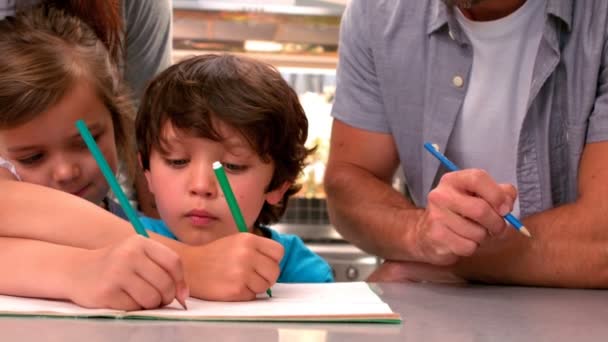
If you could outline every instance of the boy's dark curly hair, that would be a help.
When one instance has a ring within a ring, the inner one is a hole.
[[[222,138],[213,124],[215,119],[239,131],[258,155],[266,162],[273,161],[275,167],[274,174],[266,190],[271,192],[285,182],[293,182],[277,206],[265,203],[256,221],[256,226],[275,223],[285,211],[288,199],[302,187],[295,182],[303,167],[306,157],[314,150],[304,147],[307,137],[308,121],[296,94],[274,67],[257,60],[225,54],[221,55],[212,54],[193,57],[172,66],[155,78],[147,87],[136,120],[136,139],[144,170],[148,170],[151,150],[156,149],[161,150],[162,129],[168,121],[177,129],[190,135],[220,141]]]

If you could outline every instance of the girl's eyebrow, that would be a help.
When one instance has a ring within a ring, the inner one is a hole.
[[[91,125],[87,124],[87,126],[89,129],[89,130],[93,135],[103,129],[103,125],[100,123],[92,123]],[[76,132],[76,133],[69,138],[69,139],[73,140],[79,138],[77,139],[82,139],[82,138],[79,132]]]
[[[20,146],[8,148],[7,151],[8,152],[12,153],[25,151],[30,150],[37,149],[40,147],[37,145],[27,145],[25,146]]]
[[[12,147],[7,149],[8,152],[14,153],[26,151],[31,150],[38,149],[41,147],[38,145],[25,145],[23,146],[18,146]],[[100,123],[94,123],[90,125],[89,125],[91,133],[94,134],[99,132],[99,131],[103,129],[104,126]],[[67,139],[72,140],[81,139],[80,133],[76,132],[76,133]]]

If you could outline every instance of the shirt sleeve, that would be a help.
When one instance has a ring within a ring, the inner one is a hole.
[[[15,12],[15,0],[0,0],[0,20],[5,18],[5,17],[13,15]]]
[[[171,64],[172,42],[172,11],[171,0],[126,0],[124,10],[124,15],[126,31],[126,51],[125,78],[128,84],[134,92],[136,103],[138,103],[148,82],[155,76]]]
[[[385,116],[384,106],[382,100],[370,36],[371,25],[367,19],[371,16],[367,7],[374,5],[372,1],[360,0],[352,0],[346,9],[341,21],[339,48],[339,60],[337,72],[337,85],[335,101],[332,110],[333,117],[349,125],[363,129],[380,132],[390,132]]]
[[[325,260],[310,250],[299,237],[292,235],[280,235],[275,233],[272,238],[283,245],[285,249],[285,253],[280,265],[281,269],[281,273],[277,282],[282,283],[313,283],[334,282],[333,273],[331,268]]]
[[[588,127],[582,124],[579,126],[581,127],[580,134],[582,135],[586,135],[586,142],[588,143],[608,140],[608,45],[605,41],[603,48],[600,69],[598,77],[598,83],[596,99],[590,116],[588,120]]]
[[[143,216],[140,216],[139,219],[142,224],[146,230],[160,235],[177,241],[177,238],[170,230],[165,223],[161,220],[151,218]]]

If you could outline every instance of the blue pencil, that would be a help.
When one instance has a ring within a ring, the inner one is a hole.
[[[443,165],[451,171],[457,171],[461,169],[441,153],[438,150],[432,143],[426,142],[424,144],[424,148],[440,161]],[[510,213],[506,214],[503,218],[512,225],[516,229],[521,233],[527,237],[531,237],[530,233],[522,223],[514,216]]]

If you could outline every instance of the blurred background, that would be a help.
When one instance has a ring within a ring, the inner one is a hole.
[[[174,62],[192,55],[210,53],[227,52],[244,55],[262,60],[275,66],[298,94],[309,121],[309,137],[306,145],[318,147],[300,178],[303,188],[289,203],[288,209],[281,222],[272,227],[281,232],[299,235],[309,247],[322,256],[331,264],[337,281],[363,281],[375,268],[379,260],[346,242],[335,230],[329,222],[323,185],[323,179],[329,148],[329,140],[332,120],[330,114],[335,93],[338,41],[340,19],[348,0],[173,0],[174,14]]]

